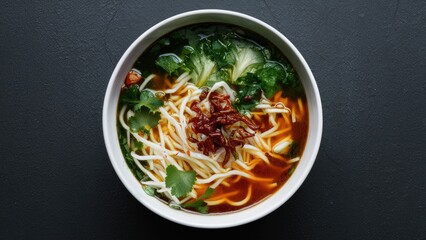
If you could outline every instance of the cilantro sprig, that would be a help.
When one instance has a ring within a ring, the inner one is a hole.
[[[135,110],[135,115],[129,118],[129,121],[128,119],[130,130],[133,132],[143,131],[145,133],[149,133],[149,130],[154,127],[157,126],[158,122],[160,119],[160,113],[152,113],[148,108],[144,107],[143,107],[136,111]]]
[[[171,194],[179,198],[187,196],[188,193],[192,191],[194,185],[196,180],[196,175],[195,171],[184,171],[178,170],[174,165],[169,165],[166,169],[166,187],[171,188]],[[208,213],[208,208],[207,204],[204,199],[208,198],[212,195],[214,190],[211,188],[207,188],[205,192],[196,200],[192,202],[183,204],[182,207],[187,208],[191,208],[201,213]]]
[[[129,104],[127,105],[135,111],[135,115],[129,118],[128,123],[131,131],[134,132],[142,131],[143,132],[148,133],[150,129],[158,125],[158,121],[160,120],[160,114],[158,110],[160,107],[164,106],[164,102],[156,97],[152,91],[146,90],[139,91],[139,87],[136,85],[132,85],[129,87],[124,89],[120,98],[121,104]]]
[[[134,110],[138,110],[143,106],[148,108],[151,112],[155,112],[158,111],[159,107],[160,107],[164,106],[164,102],[156,97],[152,91],[146,90],[139,91],[139,87],[136,85],[131,85],[131,86],[123,90],[122,97],[121,95],[120,101],[123,103],[128,104],[132,106]]]
[[[139,99],[137,103],[134,107],[135,111],[136,110],[140,109],[142,106],[148,107],[151,112],[154,112],[158,111],[159,107],[161,107],[164,105],[163,101],[162,101],[155,97],[154,93],[148,90],[144,90],[142,91],[141,91]]]
[[[207,203],[203,200],[207,198],[208,198],[213,194],[214,190],[214,189],[209,187],[206,190],[196,201],[189,203],[185,203],[183,206],[183,207],[188,208],[193,208],[197,210],[198,212],[203,213],[208,213],[208,208]]]
[[[166,169],[166,177],[165,179],[166,187],[171,188],[171,194],[179,198],[179,197],[185,197],[190,191],[192,191],[193,186],[195,183],[196,179],[196,175],[195,171],[184,171],[178,170],[175,166],[171,165],[169,165]]]

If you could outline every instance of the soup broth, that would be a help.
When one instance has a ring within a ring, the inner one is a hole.
[[[124,79],[117,112],[117,129],[121,148],[127,164],[147,194],[157,198],[174,208],[203,214],[224,213],[239,210],[260,202],[278,190],[290,178],[302,157],[309,127],[308,107],[303,87],[296,72],[281,52],[271,43],[249,30],[230,25],[212,24],[190,25],[165,35],[149,47],[140,57]]]

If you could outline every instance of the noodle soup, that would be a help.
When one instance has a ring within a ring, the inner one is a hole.
[[[307,103],[303,86],[292,66],[274,45],[249,30],[231,25],[213,24],[197,24],[176,30],[164,36],[149,47],[138,59],[123,81],[117,112],[117,128],[121,149],[127,164],[147,194],[157,198],[173,208],[203,214],[223,213],[235,211],[254,205],[277,191],[290,178],[302,156],[307,137],[309,120]]]

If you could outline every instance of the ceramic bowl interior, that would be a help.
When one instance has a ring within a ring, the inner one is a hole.
[[[109,82],[105,96],[103,110],[103,130],[106,147],[110,160],[119,178],[134,197],[146,207],[157,214],[169,220],[183,225],[202,228],[222,228],[236,226],[257,220],[275,210],[286,202],[302,184],[313,166],[321,142],[323,120],[320,96],[314,77],[307,63],[296,48],[283,34],[264,22],[253,17],[237,12],[213,9],[206,9],[187,12],[173,16],[157,24],[146,31],[135,40],[122,56],[115,68]],[[213,215],[209,214],[205,215],[190,213],[173,209],[155,198],[147,195],[126,164],[120,149],[116,129],[117,123],[116,119],[118,99],[121,87],[127,73],[132,67],[137,58],[155,41],[164,35],[178,28],[198,23],[220,23],[231,24],[249,29],[266,38],[277,46],[284,54],[296,70],[305,88],[309,111],[309,131],[304,153],[297,168],[285,184],[276,192],[266,199],[255,205],[236,212]]]

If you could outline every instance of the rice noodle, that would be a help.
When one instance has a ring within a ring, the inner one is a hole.
[[[229,177],[235,175],[240,175],[244,177],[251,178],[251,176],[247,173],[240,171],[236,170],[232,170],[226,173],[216,174],[206,179],[197,179],[197,183],[203,184],[212,182],[214,180],[218,178],[227,177]]]
[[[245,204],[250,200],[252,193],[252,185],[249,185],[246,197],[243,200],[239,201],[233,201],[228,198],[229,196],[229,195],[225,197],[223,196],[217,200],[205,200],[205,202],[209,205],[216,205],[221,204],[224,202],[228,203],[229,205],[236,206],[241,206]],[[239,193],[234,194],[235,195]]]
[[[118,116],[119,123],[126,131],[128,148],[135,145],[130,145],[131,141],[137,141],[143,144],[142,149],[131,151],[130,154],[139,169],[145,174],[147,179],[140,182],[145,186],[150,186],[174,203],[178,205],[197,198],[207,186],[214,189],[228,187],[244,179],[265,183],[267,188],[274,188],[278,186],[277,179],[257,177],[251,170],[262,164],[271,164],[266,153],[275,158],[288,164],[287,170],[295,163],[301,160],[299,156],[288,160],[280,155],[272,152],[273,147],[271,143],[276,143],[275,138],[291,140],[291,125],[298,117],[294,105],[291,110],[286,105],[288,100],[276,97],[270,100],[263,96],[255,107],[256,110],[246,115],[257,122],[267,118],[269,128],[263,131],[250,129],[246,124],[239,122],[233,124],[228,128],[233,129],[241,128],[254,136],[243,140],[245,144],[236,147],[230,161],[223,165],[227,151],[222,147],[207,156],[197,148],[197,144],[187,141],[192,133],[188,124],[189,120],[198,114],[191,109],[191,104],[195,101],[199,101],[203,90],[188,81],[192,78],[186,71],[173,81],[166,80],[166,84],[170,84],[169,88],[162,93],[166,94],[164,105],[158,109],[161,115],[161,119],[158,125],[150,130],[148,134],[140,132],[132,132],[127,122],[135,113],[125,105],[121,106]],[[170,164],[181,170],[193,170],[196,174],[196,183],[190,193],[186,197],[179,199],[171,194],[171,189],[166,187],[165,181],[166,175],[166,169]],[[248,203],[252,197],[253,186],[251,182],[246,189],[225,191],[205,200],[208,206],[227,204],[235,207],[242,206]],[[229,99],[233,102],[236,97],[235,91],[225,82],[218,82],[208,89],[207,97],[198,104],[201,110],[209,113],[212,107],[208,100],[213,91],[219,90],[229,95]],[[159,76],[151,73],[138,88],[143,91],[151,80]],[[306,112],[300,97],[297,101],[297,109],[301,119]],[[225,137],[229,137],[229,132],[222,128],[221,131]],[[207,137],[199,133],[199,140]],[[234,199],[237,194],[241,200]]]
[[[119,117],[119,121],[121,125],[125,130],[130,131],[130,129],[128,125],[124,122],[124,114],[126,110],[127,106],[128,105],[123,105],[122,109],[120,110]]]
[[[175,92],[185,84],[190,78],[190,76],[186,75],[188,76],[182,76],[188,73],[185,73],[181,75],[182,79],[178,78],[179,79],[175,81],[178,82],[174,87],[165,91],[166,94],[170,94]]]
[[[207,95],[207,96],[204,101],[208,101],[206,100],[209,99],[210,94],[216,90],[222,87],[226,93],[230,96],[230,99],[232,102],[235,101],[235,93],[229,86],[226,82],[221,81],[216,83],[210,88],[210,89]]]
[[[139,88],[139,91],[142,91],[150,81],[151,80],[155,77],[157,76],[154,74],[150,74],[143,82]]]

